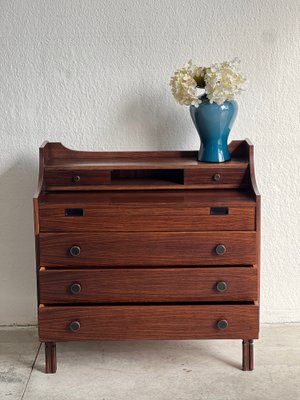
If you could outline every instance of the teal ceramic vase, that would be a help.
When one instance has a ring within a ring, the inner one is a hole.
[[[199,107],[191,106],[190,108],[190,112],[192,119],[200,137],[201,145],[198,155],[198,161],[220,163],[230,160],[230,155],[227,142],[229,134],[237,114],[238,107],[236,100],[226,101],[221,105],[214,103],[210,103],[206,95],[201,97],[202,102]]]

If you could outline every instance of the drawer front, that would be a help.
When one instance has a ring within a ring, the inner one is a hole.
[[[140,206],[126,205],[82,205],[75,203],[66,205],[46,203],[41,206],[39,211],[40,217],[40,228],[43,233],[49,231],[56,232],[65,231],[82,232],[88,230],[96,232],[115,231],[186,231],[217,230],[255,230],[255,207],[200,207],[196,205],[193,208],[173,205]]]
[[[82,234],[66,233],[40,233],[40,266],[106,266],[167,265],[205,265],[256,264],[256,232],[137,232],[114,232],[110,233],[86,233]]]
[[[52,270],[41,269],[39,276],[40,302],[46,304],[71,303],[140,302],[177,302],[216,301],[257,301],[257,267],[224,267],[212,268],[140,268],[122,269]]]
[[[233,188],[237,188],[247,186],[249,183],[249,165],[241,162],[240,166],[232,167],[229,168],[225,166],[204,167],[204,168],[185,170],[184,183],[188,185],[196,185],[201,184],[209,186],[207,187]]]
[[[174,305],[102,306],[47,307],[39,306],[39,337],[41,341],[89,340],[158,339],[232,339],[236,338],[249,339],[258,339],[258,327],[259,321],[258,306],[254,305]],[[225,329],[220,329],[220,320],[224,322],[221,325]]]
[[[51,170],[46,170],[44,178],[47,187],[51,186],[55,187],[64,186],[68,186],[76,188],[78,186],[84,186],[101,185],[110,184],[111,180],[110,171],[85,170],[86,171],[66,170],[53,171]]]

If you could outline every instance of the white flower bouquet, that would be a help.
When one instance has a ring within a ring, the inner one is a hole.
[[[240,61],[236,58],[230,62],[215,63],[208,67],[202,67],[193,64],[191,59],[183,68],[177,70],[171,79],[170,84],[173,94],[177,102],[182,105],[193,106],[198,107],[202,101],[200,96],[203,95],[203,90],[211,104],[214,102],[221,106],[226,100],[233,100],[244,88],[246,81],[246,77],[240,72],[239,67]]]

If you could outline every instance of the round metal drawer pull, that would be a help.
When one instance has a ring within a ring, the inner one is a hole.
[[[74,284],[70,285],[70,292],[75,295],[80,293],[81,291],[81,285],[78,283],[72,283]]]
[[[69,327],[70,331],[75,332],[79,330],[81,326],[79,321],[72,321],[69,325]]]
[[[75,183],[79,182],[81,178],[79,177],[81,176],[77,175],[73,177],[73,182]]]
[[[219,320],[217,323],[217,327],[219,330],[223,330],[227,328],[228,328],[229,325],[227,320]]]
[[[216,246],[215,251],[217,255],[222,255],[226,252],[226,248],[225,245],[221,244],[220,244]]]
[[[81,252],[81,248],[79,246],[75,245],[73,246],[69,249],[69,251],[70,255],[74,257],[75,257],[79,256]]]
[[[213,180],[215,181],[219,181],[221,178],[221,174],[217,173],[213,175]]]
[[[226,282],[222,281],[218,282],[217,281],[216,288],[218,292],[223,292],[227,290],[228,286]]]

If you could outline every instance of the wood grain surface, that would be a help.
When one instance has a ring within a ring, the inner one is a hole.
[[[123,268],[108,269],[62,270],[54,270],[42,268],[40,272],[40,301],[45,304],[73,303],[138,302],[171,302],[228,301],[246,301],[257,300],[257,267],[246,267],[172,268],[133,268],[129,269]],[[70,288],[73,283],[79,284],[81,288],[80,294],[72,294]],[[216,286],[218,282],[226,282],[228,288],[222,292],[218,292]]]
[[[109,171],[80,170],[72,169],[74,170],[65,170],[55,170],[45,171],[45,175],[44,177],[46,186],[63,186],[67,185],[73,188],[77,186],[83,186],[102,185],[111,183],[111,176]],[[80,179],[77,183],[74,179],[75,177],[79,177]]]
[[[112,340],[135,339],[217,339],[252,338],[258,338],[258,307],[254,305],[167,305],[89,306],[63,307],[39,307],[39,337],[41,341],[88,340]],[[79,321],[80,329],[74,333],[70,331],[69,326],[72,321]],[[228,320],[228,328],[220,330],[216,327],[219,320]]]
[[[249,168],[248,164],[241,164],[237,166],[233,166],[229,169],[228,167],[223,167],[222,165],[210,167],[211,166],[206,166],[206,168],[192,169],[185,169],[184,176],[184,182],[186,185],[201,184],[212,184],[216,187],[225,184],[230,184],[234,187],[246,186],[249,182]],[[219,180],[214,180],[215,174],[219,174]]]
[[[226,190],[214,190],[210,189],[196,190],[188,190],[169,190],[147,191],[140,190],[132,191],[109,191],[79,192],[73,193],[60,191],[56,192],[49,192],[41,193],[39,197],[39,204],[41,209],[50,207],[55,208],[59,205],[63,205],[67,207],[73,204],[79,207],[88,204],[119,206],[125,205],[150,206],[156,207],[157,206],[188,207],[192,208],[218,206],[222,207],[255,206],[255,197],[252,190],[240,190],[234,189]]]
[[[193,208],[185,205],[177,203],[148,205],[124,203],[114,204],[81,204],[82,216],[66,216],[67,210],[78,208],[78,204],[71,202],[64,205],[45,204],[40,209],[40,224],[42,232],[61,232],[65,231],[72,232],[84,232],[89,231],[93,232],[126,231],[186,231],[221,230],[236,231],[241,230],[246,231],[255,229],[255,207],[228,207],[228,215],[211,215],[211,207],[202,207],[201,204],[194,204]]]
[[[40,266],[109,266],[146,265],[208,265],[217,264],[221,265],[240,264],[255,264],[256,258],[256,237],[255,232],[218,232],[136,232],[84,233],[40,233]],[[72,257],[69,252],[72,246],[79,246],[81,250],[79,257]],[[226,252],[222,255],[217,255],[215,249],[218,244],[226,245]]]

